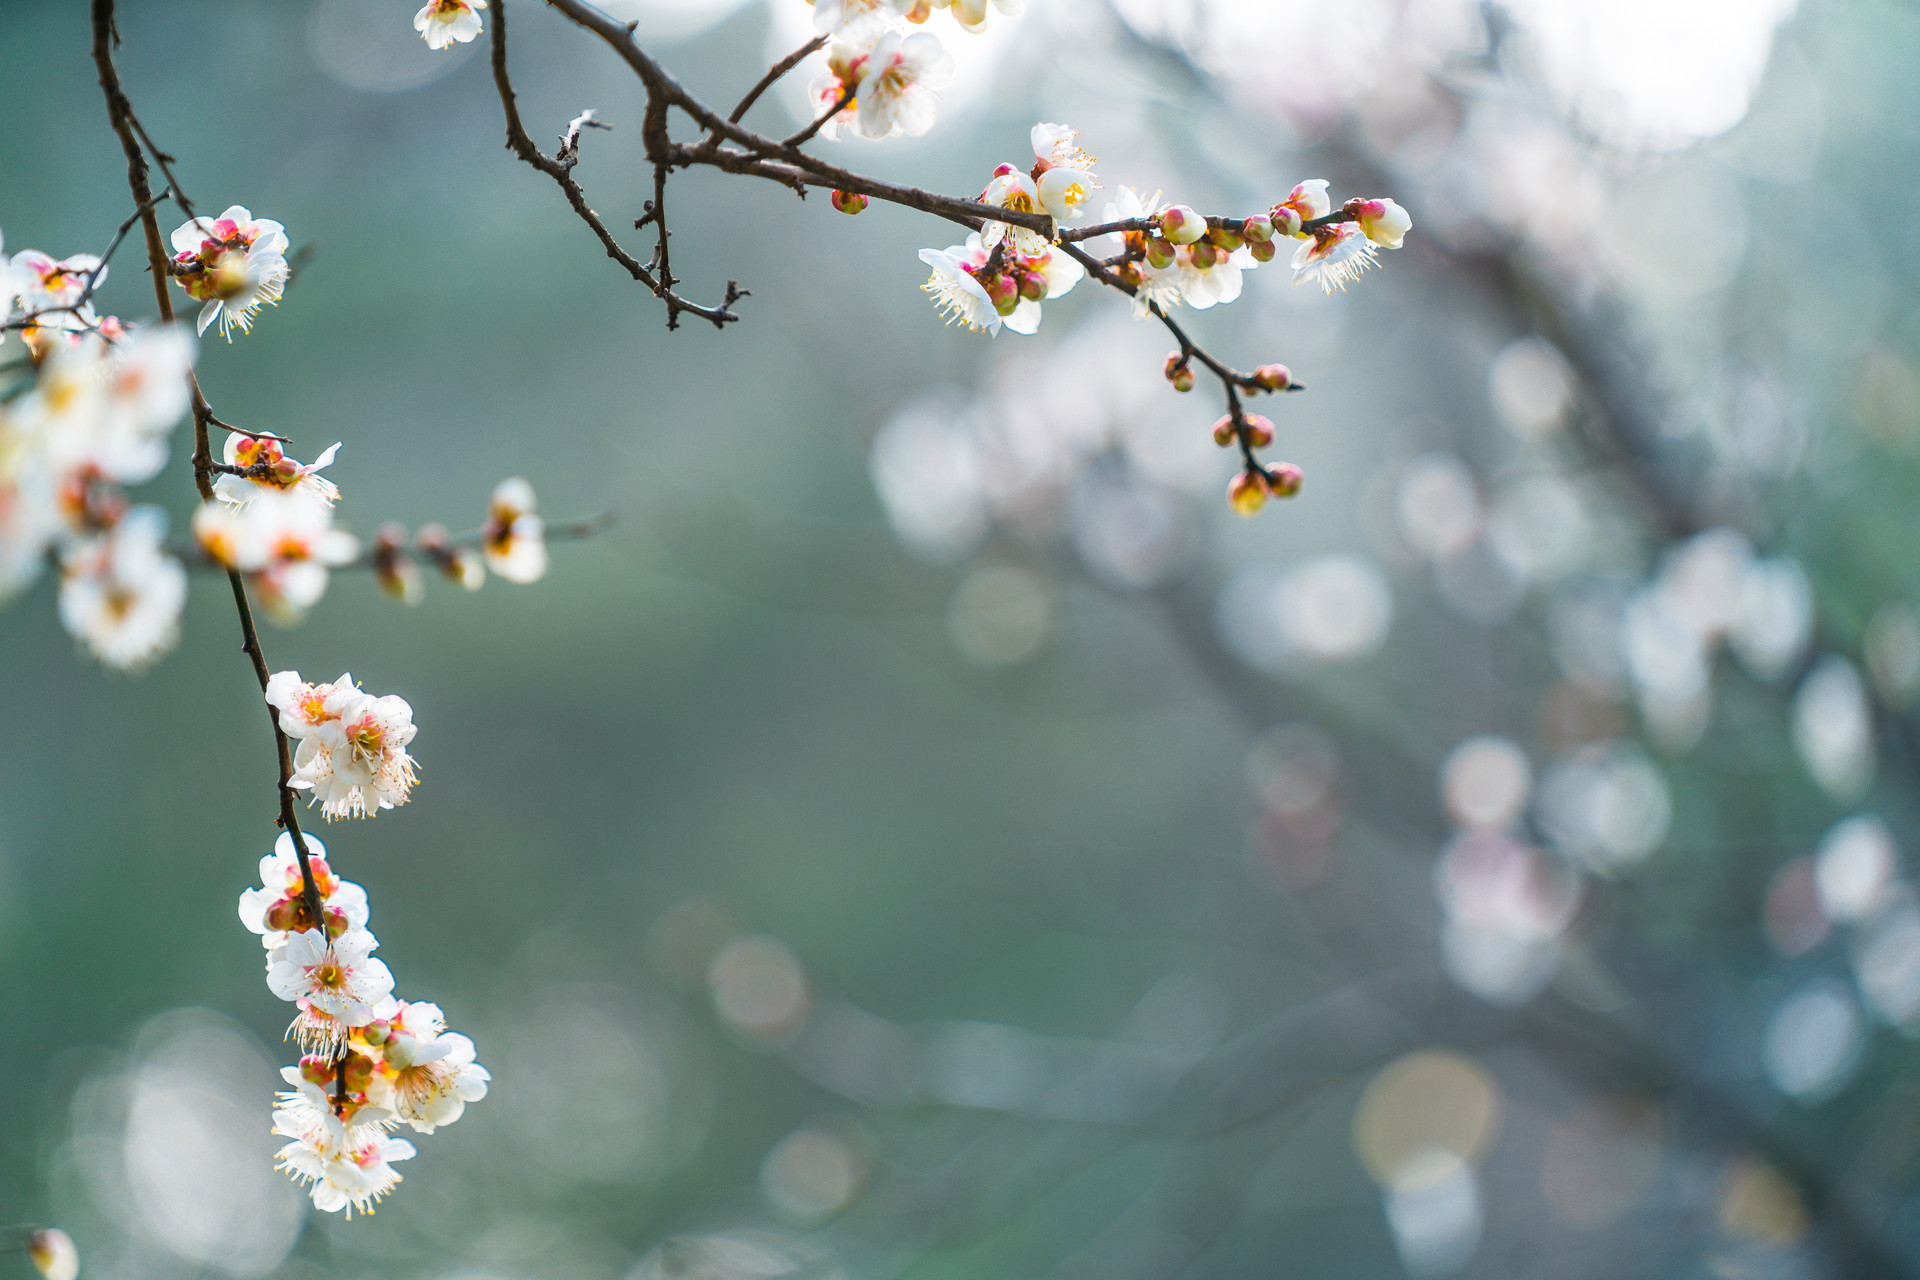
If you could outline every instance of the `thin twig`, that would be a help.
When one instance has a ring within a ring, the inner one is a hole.
[[[25,328],[43,315],[67,313],[78,319],[81,311],[89,302],[100,283],[108,263],[134,224],[170,195],[170,188],[165,188],[140,207],[121,223],[88,277],[81,292],[72,303],[46,307],[25,313],[14,321],[0,326],[0,330]]]
[[[801,131],[784,140],[780,145],[784,149],[796,148],[810,140],[854,101],[857,95],[857,86],[848,86],[833,105]]]

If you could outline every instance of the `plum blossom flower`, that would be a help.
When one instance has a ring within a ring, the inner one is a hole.
[[[431,0],[415,14],[413,25],[431,49],[441,50],[453,43],[468,43],[482,32],[482,21],[477,11],[487,9],[487,0]]]
[[[350,674],[344,674],[334,683],[309,683],[302,680],[297,671],[288,670],[271,674],[264,693],[265,699],[276,712],[279,729],[290,738],[304,740],[337,725],[340,713],[328,703],[336,689],[358,689]],[[309,850],[318,842],[308,836]],[[290,843],[287,852],[292,853]]]
[[[1297,237],[1310,234],[1302,230],[1302,223],[1326,216],[1332,209],[1328,194],[1329,184],[1327,180],[1314,179],[1301,182],[1294,187],[1286,199],[1273,206],[1270,216],[1277,229],[1287,235]]]
[[[1165,310],[1181,304],[1183,278],[1176,259],[1164,266],[1155,266],[1150,260],[1130,264],[1138,274],[1131,302],[1135,319],[1146,317],[1154,304]],[[1122,187],[1117,190],[1115,199],[1105,206],[1103,221],[1110,222],[1150,219],[1162,211],[1160,192],[1146,198],[1132,188]],[[1138,236],[1142,248],[1146,238],[1134,232],[1108,239],[1109,245],[1118,240],[1116,250],[1133,246],[1128,242]]]
[[[191,219],[173,232],[174,274],[190,297],[205,303],[196,326],[201,335],[217,318],[222,335],[230,341],[233,327],[248,332],[260,305],[277,305],[292,271],[284,255],[289,243],[281,223],[266,219],[254,219],[246,207],[235,205],[213,220],[202,216]]]
[[[292,1138],[309,1140],[317,1148],[325,1150],[349,1150],[362,1147],[384,1136],[397,1122],[391,1111],[367,1102],[364,1092],[348,1094],[345,1098],[330,1096],[315,1079],[329,1080],[335,1069],[332,1064],[309,1060],[301,1065],[282,1068],[281,1075],[293,1088],[276,1093],[273,1132]],[[363,1071],[372,1065],[363,1058],[358,1062]],[[339,1069],[347,1070],[350,1080],[354,1072],[344,1063]]]
[[[922,287],[946,316],[949,324],[957,322],[967,329],[997,334],[1003,321],[990,296],[969,268],[969,259],[963,247],[957,246],[948,250],[922,249],[919,258],[933,269],[932,274]]]
[[[63,625],[99,661],[127,671],[144,666],[172,647],[178,639],[178,620],[188,592],[185,568],[163,550],[165,515],[158,507],[137,507],[128,512],[109,533],[71,545],[63,555],[59,610]]]
[[[80,253],[60,260],[38,250],[24,250],[10,259],[11,275],[24,309],[30,311],[52,308],[78,308],[72,318],[82,327],[92,326],[94,318],[90,308],[81,306],[81,300],[96,269],[98,273],[96,284],[105,280],[108,270],[97,255]]]
[[[856,121],[860,135],[874,140],[901,134],[920,137],[933,126],[941,89],[952,79],[953,61],[938,39],[927,31],[904,35],[891,31],[879,39],[865,61],[858,86]]]
[[[1039,203],[1058,223],[1079,218],[1085,203],[1098,188],[1093,181],[1095,159],[1075,145],[1076,131],[1062,124],[1040,123],[1031,129],[1030,140],[1036,159],[1032,174]]]
[[[950,324],[956,320],[968,328],[997,334],[1002,324],[1015,333],[1035,333],[1042,318],[1041,300],[1065,295],[1085,276],[1082,267],[1063,251],[1043,247],[1039,255],[1029,256],[1016,252],[1003,255],[1002,266],[989,278],[984,270],[995,255],[984,244],[982,234],[973,232],[965,243],[943,250],[925,249],[918,256],[935,270],[923,287],[947,315]]]
[[[34,388],[19,403],[19,427],[32,437],[58,488],[71,489],[99,480],[120,484],[140,484],[156,476],[167,462],[167,436],[187,411],[190,394],[188,377],[194,358],[194,340],[173,325],[137,331],[113,345],[93,333],[48,349]]]
[[[477,1063],[475,1046],[468,1037],[446,1030],[443,1014],[437,1005],[424,1002],[403,1003],[391,1022],[382,1046],[383,1060],[369,1087],[368,1097],[421,1133],[431,1133],[439,1126],[458,1121],[467,1103],[485,1098],[491,1075]]]
[[[1337,223],[1316,228],[1294,253],[1291,264],[1294,272],[1293,282],[1296,286],[1309,281],[1317,281],[1324,294],[1345,290],[1347,285],[1376,264],[1374,244],[1355,223]]]
[[[872,43],[900,29],[902,12],[912,7],[911,2],[903,6],[895,0],[814,0],[813,24],[817,32],[832,36],[836,41],[852,44]]]
[[[370,697],[343,677],[325,697],[316,730],[303,739],[295,757],[294,788],[309,789],[328,821],[344,817],[365,817],[406,803],[415,780],[414,760],[405,749],[417,732],[409,704],[397,696]]]
[[[1230,252],[1220,251],[1207,244],[1179,247],[1175,257],[1175,269],[1179,274],[1181,300],[1192,309],[1205,310],[1219,303],[1230,303],[1240,296],[1243,284],[1241,272],[1255,268],[1256,263],[1251,253],[1243,247]],[[1206,251],[1204,263],[1200,251]]]
[[[76,1280],[80,1267],[80,1260],[76,1247],[68,1234],[57,1228],[40,1228],[28,1235],[25,1248],[31,1262],[45,1280]]]
[[[549,561],[544,539],[544,523],[535,513],[535,495],[529,482],[518,476],[501,482],[492,493],[488,515],[482,531],[482,545],[488,568],[501,577],[518,584],[532,583],[545,575]]]
[[[214,483],[215,495],[223,501],[238,506],[244,505],[260,492],[281,492],[303,496],[325,505],[332,505],[340,497],[337,485],[317,473],[330,465],[342,444],[337,442],[325,450],[311,464],[303,464],[286,456],[279,442],[269,437],[256,438],[237,433],[228,433],[222,455],[227,465],[259,473],[246,476],[221,474]]]
[[[263,489],[242,508],[212,502],[201,505],[193,518],[192,530],[198,544],[209,557],[225,567],[254,574],[264,604],[276,621],[294,622],[326,592],[330,569],[351,562],[358,553],[357,539],[332,525],[332,512],[325,504],[293,491]]]
[[[832,115],[820,128],[819,135],[830,140],[837,139],[839,128],[846,127],[858,133],[857,92],[869,55],[866,50],[836,43],[828,51],[827,71],[809,83],[809,98],[815,105],[816,118],[832,110]]]
[[[1393,200],[1384,198],[1353,201],[1346,207],[1354,213],[1356,221],[1367,238],[1381,247],[1396,249],[1402,247],[1405,234],[1413,228],[1410,215]]]
[[[1033,179],[1010,164],[1002,164],[981,195],[981,202],[991,207],[1026,213],[1040,212],[1042,208],[1039,190]],[[991,219],[983,225],[982,242],[990,249],[1010,235],[1018,251],[1035,256],[1046,250],[1048,240],[1037,232]]]
[[[242,923],[262,938],[263,945],[270,950],[285,945],[288,933],[313,929],[314,925],[304,900],[304,884],[290,834],[283,831],[277,838],[273,852],[263,858],[258,866],[262,888],[242,891],[237,909]],[[367,928],[370,916],[368,900],[363,887],[339,878],[326,862],[324,845],[317,838],[303,833],[315,886],[320,895],[329,936],[337,937],[351,930]]]
[[[393,1163],[413,1157],[417,1153],[410,1141],[382,1136],[352,1148],[326,1146],[312,1136],[300,1138],[282,1148],[277,1157],[278,1165],[294,1179],[312,1184],[310,1194],[316,1207],[327,1212],[346,1210],[349,1218],[354,1208],[366,1213],[401,1181],[401,1175],[391,1167]]]
[[[285,944],[268,952],[267,983],[277,997],[296,1003],[300,1010],[289,1031],[307,1051],[331,1053],[344,1043],[350,1028],[367,1025],[383,1012],[382,1005],[391,992],[395,981],[387,966],[371,954],[379,943],[366,929],[352,929],[330,942],[318,929],[289,933]]]

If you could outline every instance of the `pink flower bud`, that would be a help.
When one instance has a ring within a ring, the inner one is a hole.
[[[1015,310],[1021,301],[1019,288],[1011,277],[1003,274],[980,280],[995,310],[1002,316],[1009,315]]]
[[[1260,243],[1270,241],[1275,233],[1274,221],[1269,217],[1261,214],[1247,219],[1241,233],[1249,242]]]
[[[390,1021],[382,1019],[371,1022],[361,1030],[361,1036],[369,1045],[378,1046],[384,1045],[392,1034],[392,1025]]]
[[[1147,240],[1145,253],[1147,262],[1157,269],[1164,269],[1172,265],[1176,255],[1174,246],[1159,237],[1154,237]]]
[[[1193,266],[1203,270],[1212,268],[1224,260],[1225,254],[1211,243],[1202,241],[1193,244],[1189,250],[1190,258]]]
[[[371,1058],[358,1053],[350,1053],[343,1064],[342,1071],[349,1091],[357,1093],[364,1092],[371,1081],[374,1067]]]
[[[1228,253],[1238,249],[1246,242],[1240,234],[1224,228],[1209,231],[1207,238],[1209,242]]]
[[[1288,237],[1300,237],[1303,220],[1298,211],[1284,204],[1280,204],[1273,207],[1269,215],[1276,234]]]
[[[1047,295],[1049,286],[1046,277],[1038,272],[1028,271],[1021,274],[1019,284],[1019,291],[1022,298],[1033,301],[1043,301]]]
[[[1384,247],[1397,249],[1403,244],[1405,234],[1412,228],[1411,216],[1395,202],[1389,199],[1351,200],[1348,207],[1368,239]]]
[[[1212,434],[1216,444],[1225,447],[1233,443],[1236,437],[1236,433],[1232,416],[1226,414],[1216,421],[1212,429]]]
[[[1228,497],[1231,507],[1237,514],[1250,517],[1258,513],[1264,505],[1268,496],[1267,478],[1264,473],[1242,471],[1234,476],[1228,487]]]
[[[334,1076],[334,1069],[331,1061],[318,1055],[305,1055],[300,1061],[300,1074],[304,1080],[324,1088],[332,1083]]]
[[[337,938],[345,934],[349,927],[349,922],[344,911],[338,907],[323,907],[323,913],[325,917],[328,936],[332,938]]]
[[[1161,212],[1158,216],[1159,226],[1166,239],[1176,245],[1187,245],[1198,241],[1207,231],[1205,219],[1189,206],[1175,205]]]
[[[269,906],[265,914],[265,923],[269,929],[279,932],[293,931],[301,922],[302,912],[300,903],[291,898],[282,898]]]
[[[1287,389],[1292,383],[1290,371],[1285,365],[1277,364],[1263,364],[1254,370],[1251,376],[1253,383],[1261,389],[1270,392],[1275,392]]]
[[[865,194],[847,192],[835,189],[830,196],[830,201],[833,207],[844,214],[857,215],[869,205],[869,199]]]
[[[1164,374],[1176,391],[1183,392],[1191,390],[1195,383],[1195,376],[1190,365],[1178,350],[1168,355],[1164,368]]]
[[[1282,462],[1269,466],[1265,473],[1268,486],[1274,496],[1281,498],[1289,498],[1299,493],[1304,481],[1304,473],[1297,465]]]
[[[1017,166],[1010,163],[1002,163],[993,170],[992,177],[997,178],[1008,176],[1018,172]]]
[[[1247,431],[1249,443],[1255,448],[1265,448],[1272,444],[1274,437],[1274,430],[1271,421],[1260,415],[1246,415],[1243,420]]]
[[[1276,243],[1268,239],[1268,241],[1254,241],[1249,244],[1248,251],[1256,262],[1264,263],[1272,260],[1276,253]]]

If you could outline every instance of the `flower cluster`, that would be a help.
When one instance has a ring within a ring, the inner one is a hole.
[[[344,817],[371,817],[379,810],[406,804],[415,781],[414,760],[405,749],[416,734],[410,704],[396,696],[368,696],[346,673],[333,683],[307,683],[294,671],[282,671],[270,677],[264,694],[282,732],[299,744],[294,757],[295,772],[290,785],[312,792],[311,803],[319,803],[328,821]]]
[[[292,835],[283,832],[260,866],[261,887],[241,893],[239,917],[266,947],[268,986],[299,1010],[288,1032],[305,1053],[300,1062],[281,1071],[290,1088],[277,1094],[273,1131],[291,1140],[277,1153],[280,1167],[311,1186],[311,1198],[322,1211],[368,1211],[402,1179],[392,1165],[416,1154],[411,1142],[390,1136],[402,1123],[425,1135],[460,1118],[467,1103],[485,1097],[490,1079],[468,1037],[448,1031],[438,1005],[395,999],[393,973],[372,954],[379,944],[367,927],[370,915],[365,890],[338,877],[327,863],[322,842],[304,835],[305,857],[297,855]]]
[[[230,341],[233,327],[248,332],[261,305],[277,305],[292,271],[285,255],[290,243],[280,222],[254,218],[246,208],[235,204],[217,218],[194,217],[173,232],[171,240],[175,253],[170,269],[176,280],[194,300],[204,303],[196,327],[201,335],[217,319],[222,335]]]
[[[963,245],[921,250],[920,257],[933,271],[924,288],[950,320],[970,329],[994,333],[1003,325],[1013,333],[1034,334],[1042,318],[1041,301],[1067,294],[1084,276],[1083,268],[1063,251],[1042,245],[1031,256],[1005,240],[989,251],[980,233],[973,233]]]
[[[824,137],[834,138],[842,126],[860,138],[877,139],[925,134],[933,125],[942,90],[953,77],[953,61],[935,34],[910,28],[927,22],[937,8],[947,10],[964,30],[977,34],[986,30],[987,0],[808,0],[814,7],[814,28],[832,40],[827,55],[827,70],[808,87]],[[1019,12],[1020,0],[994,0],[994,7],[1007,15]]]
[[[447,579],[470,591],[478,590],[487,581],[488,571],[512,583],[527,584],[541,579],[549,567],[545,523],[538,515],[534,491],[526,479],[512,476],[495,487],[475,546],[454,541],[444,526],[436,523],[420,527],[409,549],[406,527],[391,521],[377,530],[370,553],[376,579],[385,593],[412,606],[425,597],[419,561],[430,563]]]
[[[224,447],[226,469],[215,485],[216,500],[201,505],[191,521],[194,538],[208,558],[225,568],[248,574],[269,616],[282,624],[296,623],[325,594],[331,569],[351,563],[360,552],[356,538],[334,526],[332,508],[339,495],[337,487],[318,473],[332,462],[340,444],[331,446],[309,465],[285,455],[279,440],[234,433]]]
[[[118,668],[137,669],[173,645],[186,593],[185,569],[164,550],[165,515],[158,507],[130,505],[123,488],[153,479],[167,463],[169,434],[189,408],[194,340],[170,326],[135,330],[112,317],[98,318],[87,301],[87,280],[105,269],[89,254],[60,260],[29,250],[4,263],[6,326],[23,332],[29,358],[0,389],[0,600],[25,589],[50,560],[61,572],[59,607],[63,624],[94,657]]]

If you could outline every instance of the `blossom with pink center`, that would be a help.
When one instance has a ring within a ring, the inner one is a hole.
[[[327,819],[371,816],[379,810],[404,805],[415,782],[414,761],[405,749],[416,734],[409,704],[397,696],[372,697],[343,678],[327,696],[322,711],[328,718],[319,730],[303,740],[295,758],[296,771],[291,786],[309,790]]]
[[[900,134],[920,137],[934,125],[940,91],[952,79],[953,61],[938,39],[927,31],[904,35],[891,31],[877,40],[862,69],[857,98],[856,127],[861,136],[876,140]]]
[[[52,308],[81,307],[80,298],[86,292],[89,282],[98,268],[97,284],[105,280],[108,270],[97,255],[80,253],[60,260],[38,250],[24,250],[10,260],[11,274],[24,309],[30,311]],[[90,310],[74,313],[72,319],[85,327],[94,324]],[[56,323],[66,324],[64,318]]]
[[[857,92],[869,55],[865,49],[837,43],[828,50],[827,71],[809,84],[809,100],[813,103],[816,118],[830,111],[835,112],[819,130],[819,135],[830,140],[836,139],[840,128],[845,127],[858,132]]]
[[[263,489],[245,506],[235,507],[216,502],[204,503],[193,516],[192,531],[202,550],[220,565],[254,574],[264,603],[276,621],[294,622],[325,593],[331,568],[350,563],[358,553],[357,539],[333,526],[331,509],[307,496],[290,491]]]
[[[453,43],[468,43],[482,32],[482,21],[477,11],[487,9],[487,0],[431,0],[414,16],[413,25],[431,49],[441,50]]]
[[[298,1004],[300,1012],[290,1030],[299,1043],[310,1052],[332,1052],[345,1042],[349,1028],[365,1026],[379,1016],[381,1003],[390,995],[395,981],[386,965],[371,954],[379,943],[366,929],[352,929],[330,942],[319,929],[289,933],[285,944],[268,952],[267,981],[275,996]]]
[[[369,1098],[422,1133],[432,1133],[436,1127],[458,1121],[467,1103],[486,1097],[491,1076],[476,1060],[476,1049],[469,1037],[447,1030],[439,1006],[424,1002],[403,1003],[392,1021],[382,1048],[383,1060],[368,1089]]]
[[[290,834],[281,832],[272,853],[262,858],[259,869],[262,888],[244,890],[237,906],[242,924],[262,938],[263,945],[270,950],[285,945],[288,933],[314,928],[304,897],[304,884]],[[329,935],[338,937],[353,929],[366,929],[370,916],[367,896],[362,886],[340,879],[326,862],[324,845],[316,838],[303,832],[311,873],[321,900]]]
[[[816,30],[846,44],[870,44],[900,29],[903,9],[895,0],[814,0],[813,24]]]
[[[1376,265],[1375,247],[1357,224],[1338,223],[1317,227],[1294,253],[1291,264],[1294,272],[1293,283],[1297,285],[1316,280],[1325,294],[1343,290],[1366,270]]]
[[[222,454],[227,465],[254,472],[246,476],[222,474],[214,481],[215,496],[233,505],[244,505],[262,491],[296,494],[325,505],[332,505],[339,497],[338,487],[318,473],[331,464],[341,445],[336,443],[324,451],[309,465],[286,456],[279,441],[267,437],[257,438],[238,433],[228,433]]]
[[[273,1133],[309,1142],[319,1150],[352,1150],[382,1138],[397,1122],[390,1110],[369,1103],[364,1093],[349,1092],[343,1097],[324,1089],[299,1066],[283,1067],[281,1075],[293,1088],[276,1093]],[[320,1079],[328,1079],[333,1071],[322,1065]]]
[[[1315,179],[1296,184],[1286,199],[1273,206],[1270,216],[1277,229],[1284,234],[1297,237],[1308,234],[1302,230],[1301,224],[1325,216],[1332,211],[1328,194],[1329,184],[1327,180]]]
[[[546,574],[549,561],[544,539],[544,523],[536,513],[536,499],[530,483],[522,478],[514,477],[500,482],[491,495],[488,515],[482,529],[482,547],[488,569],[508,581],[524,585],[537,580]]]
[[[1002,164],[981,195],[981,202],[994,208],[1024,213],[1043,212],[1039,189],[1032,178],[1009,164]],[[1038,232],[995,220],[984,222],[981,238],[988,250],[1010,235],[1016,249],[1025,254],[1037,255],[1046,251],[1048,240]]]
[[[172,273],[191,298],[205,303],[196,326],[200,334],[217,319],[223,336],[230,340],[233,327],[248,332],[261,305],[277,305],[292,270],[284,256],[289,244],[281,223],[267,219],[254,219],[245,206],[230,207],[217,218],[195,217],[174,231],[171,238],[175,254]]]
[[[1175,261],[1158,268],[1149,260],[1132,264],[1140,274],[1132,298],[1132,313],[1136,319],[1146,317],[1154,304],[1165,310],[1181,304],[1183,277],[1176,257]],[[1102,221],[1110,222],[1150,219],[1162,212],[1160,192],[1146,198],[1132,188],[1122,187],[1105,207]],[[1125,235],[1102,238],[1116,253],[1127,248]]]
[[[345,1210],[350,1218],[354,1209],[367,1212],[402,1180],[391,1165],[416,1155],[414,1145],[403,1139],[381,1136],[356,1147],[340,1148],[325,1145],[311,1137],[300,1138],[282,1148],[277,1157],[278,1166],[295,1179],[311,1184],[311,1197],[316,1207],[329,1213]]]

